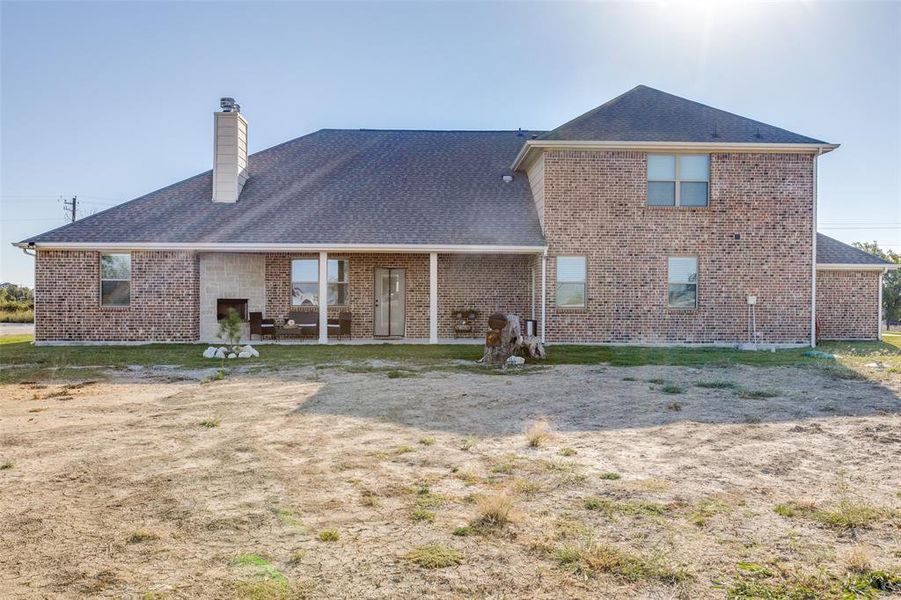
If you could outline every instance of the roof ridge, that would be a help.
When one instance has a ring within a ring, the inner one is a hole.
[[[612,105],[619,100],[638,89],[643,88],[654,90],[654,88],[651,88],[642,84],[639,84],[607,101],[583,113],[552,129],[545,132],[538,138],[543,139],[558,130],[599,111],[602,109]]]
[[[389,132],[412,133],[509,133],[544,133],[546,130],[516,129],[449,129],[414,129],[392,128],[383,129],[381,128],[323,128],[318,131],[331,131],[354,132],[364,131],[369,132]]]

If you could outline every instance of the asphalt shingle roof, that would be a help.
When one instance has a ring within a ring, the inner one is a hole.
[[[288,243],[421,244],[545,246],[527,177],[521,173],[511,173],[510,166],[529,134],[510,131],[443,131],[321,130],[249,156],[249,178],[236,204],[211,202],[212,172],[207,172],[55,230],[29,238],[26,242]],[[513,175],[513,182],[504,183],[503,175]]]
[[[891,265],[891,262],[822,234],[817,233],[817,264],[848,264],[877,265],[882,264]]]
[[[539,137],[543,140],[590,141],[645,141],[690,142],[766,143],[807,143],[824,144],[824,142],[660,91],[640,84],[627,92]]]

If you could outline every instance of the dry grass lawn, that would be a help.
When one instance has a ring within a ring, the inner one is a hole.
[[[78,597],[153,598],[713,598],[878,597],[897,586],[901,553],[901,375],[891,372],[877,381],[836,376],[827,369],[784,367],[667,367],[553,366],[504,376],[409,368],[401,378],[387,375],[397,364],[375,368],[305,367],[199,382],[207,373],[184,371],[121,373],[97,383],[25,383],[0,386],[0,596],[11,598]],[[527,439],[542,422],[539,444]]]

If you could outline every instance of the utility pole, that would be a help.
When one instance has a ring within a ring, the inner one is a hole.
[[[64,210],[70,218],[70,222],[75,223],[77,216],[77,195],[75,195],[69,200],[62,200],[64,205]]]

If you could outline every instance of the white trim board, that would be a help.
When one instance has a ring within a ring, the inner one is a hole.
[[[518,254],[539,254],[546,251],[546,246],[486,245],[427,245],[405,244],[309,244],[247,243],[189,243],[149,242],[37,242],[32,245],[24,243],[17,243],[12,245],[24,249],[29,248],[41,250],[91,250],[95,251],[118,250],[189,250],[219,252],[319,252],[374,253],[429,253]]]
[[[574,141],[552,140],[527,140],[512,164],[512,170],[517,171],[522,168],[532,150],[548,150],[552,149],[653,152],[678,152],[689,153],[693,152],[714,153],[740,152],[745,153],[774,153],[819,154],[829,152],[838,148],[840,144],[792,143],[747,143],[725,142],[677,142],[655,141]]]
[[[895,264],[881,264],[877,263],[873,264],[857,264],[851,263],[847,264],[839,263],[821,263],[816,265],[816,269],[819,271],[878,271],[883,272],[889,270],[898,269],[901,265]]]

